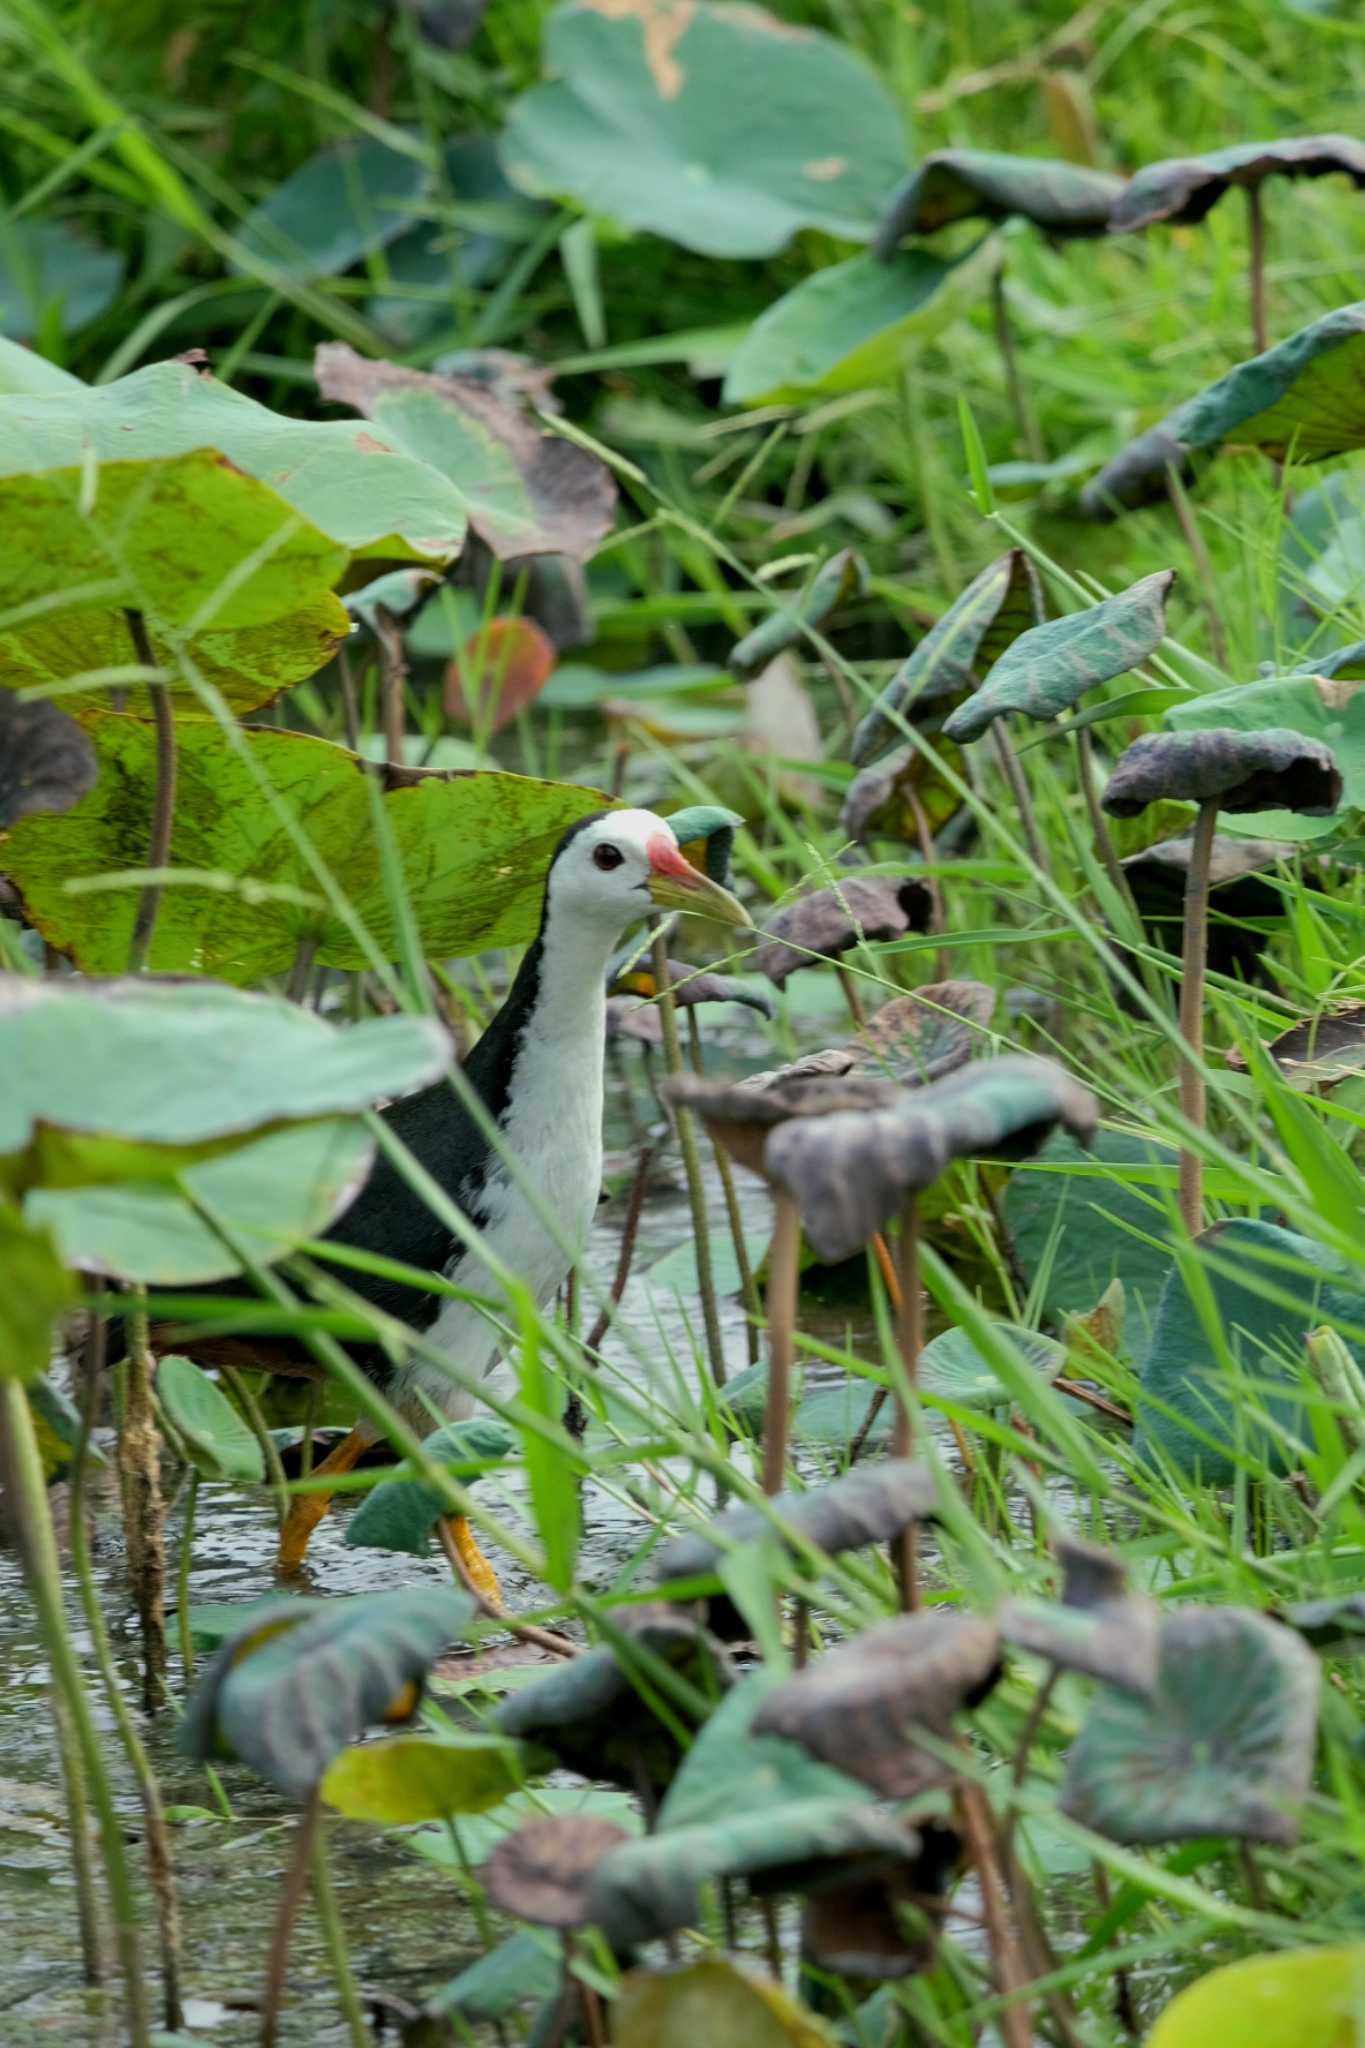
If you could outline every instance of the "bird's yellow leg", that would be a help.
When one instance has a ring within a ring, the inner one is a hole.
[[[503,1603],[500,1585],[495,1570],[481,1548],[468,1519],[453,1515],[445,1518],[443,1525],[443,1544],[458,1574],[476,1594],[496,1610],[500,1611]]]
[[[312,1533],[325,1516],[334,1496],[332,1491],[321,1490],[294,1496],[280,1533],[277,1568],[281,1575],[295,1574],[302,1566]],[[340,1475],[353,1469],[374,1439],[358,1428],[352,1430],[314,1469],[310,1477],[314,1481]]]

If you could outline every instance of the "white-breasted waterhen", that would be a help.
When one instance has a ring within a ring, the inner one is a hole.
[[[544,1306],[586,1244],[601,1188],[603,1085],[607,974],[613,951],[627,927],[658,908],[698,912],[734,926],[751,924],[740,902],[685,860],[667,820],[645,809],[624,809],[590,815],[562,835],[547,874],[540,926],[505,1001],[473,1049],[462,1071],[499,1134],[494,1147],[444,1080],[394,1103],[383,1113],[390,1128],[481,1234],[489,1250]],[[457,1240],[382,1152],[361,1192],[327,1234],[333,1241],[434,1271],[484,1298],[500,1293],[486,1263]],[[345,1281],[353,1293],[422,1333],[470,1377],[489,1371],[500,1349],[495,1332],[474,1304],[349,1270]],[[426,1435],[434,1411],[451,1421],[470,1414],[475,1399],[430,1361],[395,1363],[378,1345],[347,1348],[408,1422]],[[322,1490],[295,1497],[280,1535],[280,1570],[295,1571],[333,1496]],[[364,1419],[313,1471],[315,1480],[351,1470],[380,1432]],[[478,1589],[496,1597],[497,1582],[465,1522],[452,1519],[450,1533]],[[507,1166],[510,1155],[539,1199],[534,1201]],[[279,1358],[281,1339],[262,1345],[262,1363]]]

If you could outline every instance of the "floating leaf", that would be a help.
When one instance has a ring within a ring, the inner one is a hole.
[[[335,1756],[369,1727],[401,1709],[405,1718],[415,1707],[417,1689],[441,1650],[464,1633],[474,1613],[472,1601],[452,1588],[422,1587],[366,1596],[294,1616],[291,1601],[224,1644],[190,1699],[180,1731],[181,1751],[201,1762],[221,1752],[237,1756],[288,1795],[300,1797],[313,1790]]]
[[[1293,1632],[1248,1610],[1189,1608],[1173,1613],[1161,1623],[1158,1687],[1150,1701],[1119,1691],[1100,1692],[1070,1753],[1061,1806],[1074,1818],[1119,1842],[1148,1843],[1211,1836],[1291,1845],[1298,1836],[1297,1813],[1310,1788],[1320,1682],[1317,1660]]]
[[[1134,741],[1119,759],[1101,798],[1104,809],[1119,817],[1134,817],[1150,803],[1166,799],[1216,803],[1221,811],[1262,813],[1281,810],[1313,818],[1332,816],[1341,804],[1343,781],[1332,752],[1320,741],[1302,738],[1290,729],[1275,728],[1241,731],[1227,725],[1188,733],[1147,734]],[[1262,833],[1268,823],[1263,817],[1257,828]]]
[[[346,1545],[424,1556],[428,1554],[433,1530],[451,1511],[447,1498],[405,1463],[366,1496],[347,1524]],[[478,1417],[441,1427],[423,1440],[426,1457],[467,1485],[478,1478],[491,1462],[502,1460],[516,1447],[516,1435],[494,1417]]]
[[[912,1859],[920,1843],[916,1832],[893,1815],[857,1797],[808,1798],[757,1812],[742,1810],[704,1823],[666,1828],[613,1850],[596,1868],[587,1890],[586,1914],[617,1950],[628,1950],[679,1927],[695,1925],[699,1916],[699,1887],[723,1877],[766,1878],[769,1888],[798,1888],[857,1867],[858,1859]]]
[[[376,1019],[338,1031],[312,1012],[280,999],[197,983],[134,979],[99,984],[0,976],[0,1066],[11,1081],[0,1099],[0,1184],[75,1187],[113,1180],[170,1179],[183,1168],[266,1130],[368,1107],[379,1097],[437,1078],[450,1060],[450,1043],[439,1025],[412,1016]]]
[[[591,1916],[587,1902],[590,1880],[605,1856],[631,1839],[625,1830],[607,1818],[589,1814],[550,1816],[528,1823],[500,1840],[481,1872],[482,1882],[496,1907],[539,1926],[570,1928],[585,1925]]]
[[[979,737],[996,718],[1015,710],[1039,721],[1051,720],[1072,707],[1087,691],[1142,664],[1166,635],[1166,601],[1175,573],[1162,570],[1083,611],[1035,627],[1019,636],[997,661],[978,690],[952,713],[944,725],[945,737],[963,744]]]
[[[1293,732],[1327,752],[1342,778],[1341,804],[1350,809],[1365,809],[1365,686],[1356,680],[1312,674],[1251,683],[1186,700],[1165,713],[1165,723],[1174,731],[1191,734],[1213,728],[1254,735],[1271,730]],[[1259,836],[1292,841],[1321,836],[1335,828],[1306,821],[1293,806],[1281,812],[1267,807],[1271,814],[1259,817],[1254,828],[1233,826],[1231,830],[1254,829]]]
[[[0,832],[28,814],[65,812],[93,787],[99,770],[94,750],[81,728],[53,704],[42,702],[23,703],[10,693],[0,693]]]
[[[87,326],[113,303],[125,269],[122,257],[114,250],[103,248],[63,221],[37,218],[9,219],[0,228],[0,332],[26,342],[38,335],[73,334]]]
[[[446,671],[443,702],[446,715],[466,725],[475,725],[493,736],[533,704],[554,670],[558,650],[535,621],[521,617],[494,617],[476,632]]]
[[[910,1087],[936,1080],[964,1065],[976,1053],[983,1049],[996,1002],[996,991],[986,984],[965,979],[929,984],[885,1003],[860,1031],[851,1048],[877,1070],[886,1070]]]
[[[649,1659],[662,1659],[711,1701],[728,1689],[735,1675],[721,1644],[694,1620],[661,1604],[618,1611],[622,1642],[597,1646],[502,1703],[493,1720],[499,1733],[547,1747],[568,1767],[593,1778],[606,1778],[636,1789],[642,1770],[653,1784],[667,1784],[676,1768],[679,1751],[674,1729],[692,1718],[673,1697],[668,1699],[669,1723],[653,1713]]]
[[[975,688],[1019,634],[1043,621],[1043,595],[1035,568],[1023,549],[1014,548],[985,568],[916,646],[855,730],[850,754],[855,765],[865,764],[899,735],[892,714],[917,722],[921,708],[940,705]]]
[[[1040,1312],[1051,1319],[1088,1310],[1116,1277],[1122,1280],[1128,1302],[1144,1318],[1151,1312],[1172,1264],[1160,1189],[1153,1188],[1145,1200],[1142,1180],[1160,1168],[1173,1186],[1179,1154],[1148,1139],[1101,1130],[1085,1149],[1067,1136],[1054,1137],[1033,1162],[1020,1165],[1010,1177],[1003,1200],[1003,1214],[1015,1258],[1032,1291],[1040,1295]]]
[[[770,1977],[753,1974],[742,1962],[710,1953],[672,1972],[637,1970],[625,1978],[613,2006],[613,2038],[618,2048],[711,2048],[834,2048],[835,2038],[823,2023],[796,2002]]]
[[[260,729],[229,739],[214,722],[200,721],[179,728],[177,801],[170,864],[198,878],[165,890],[149,954],[154,970],[197,972],[244,983],[287,972],[304,940],[314,940],[318,964],[356,969],[371,964],[350,928],[322,899],[314,870],[283,830],[257,779],[258,773],[306,822],[309,838],[385,958],[397,958],[401,943],[374,833],[372,798],[362,761],[341,748],[305,735]],[[546,871],[560,836],[571,824],[611,802],[596,791],[496,772],[447,776],[414,773],[383,797],[421,943],[429,957],[443,959],[525,941],[536,932]],[[0,869],[15,880],[34,925],[88,974],[118,973],[125,966],[139,892],[69,893],[70,879],[142,869],[147,858],[148,793],[154,782],[155,738],[149,723],[107,712],[85,721],[100,760],[100,782],[68,815],[20,821],[0,846]]]
[[[988,239],[950,262],[919,249],[895,253],[882,262],[868,252],[815,271],[765,310],[749,329],[732,358],[722,393],[730,404],[785,403],[874,386],[896,377],[911,353],[936,338],[985,291],[996,255]]]
[[[883,1107],[787,1122],[767,1140],[763,1162],[770,1177],[797,1200],[808,1240],[818,1256],[829,1262],[850,1256],[893,1216],[906,1197],[929,1186],[954,1160],[967,1157],[1028,1157],[1060,1125],[1085,1142],[1094,1132],[1099,1109],[1089,1090],[1051,1061],[1019,1055],[973,1064]]]
[[[83,466],[0,476],[0,513],[13,543],[0,562],[0,608],[8,615],[29,607],[32,614],[0,635],[0,685],[16,688],[63,685],[64,702],[79,710],[107,701],[107,683],[75,691],[65,686],[85,673],[139,662],[125,608],[144,609],[149,642],[179,711],[201,711],[203,705],[177,663],[181,648],[238,711],[252,709],[323,666],[346,633],[345,612],[331,590],[347,563],[345,551],[304,520],[276,493],[209,449],[154,461],[107,461],[90,477]]]
[[[794,1803],[823,1800],[865,1803],[876,1795],[845,1772],[815,1758],[800,1745],[776,1734],[755,1734],[751,1723],[763,1704],[784,1679],[778,1672],[761,1668],[744,1677],[713,1711],[684,1757],[660,1807],[659,1823],[662,1828],[692,1827],[731,1817],[735,1813],[779,1812]]]
[[[329,1764],[321,1783],[322,1797],[345,1817],[396,1827],[491,1809],[523,1785],[526,1768],[516,1746],[503,1739],[455,1729],[439,1736],[415,1734],[346,1749]]]
[[[227,1399],[211,1377],[189,1358],[171,1353],[159,1359],[156,1376],[157,1398],[196,1471],[209,1479],[260,1484],[265,1480],[262,1446],[241,1412]]]
[[[1276,1471],[1293,1470],[1298,1460],[1296,1441],[1304,1432],[1301,1361],[1306,1334],[1323,1323],[1365,1323],[1365,1303],[1356,1274],[1308,1238],[1255,1218],[1234,1218],[1206,1230],[1196,1242],[1205,1270],[1198,1294],[1210,1293],[1214,1326],[1243,1374],[1279,1392],[1258,1390],[1252,1403],[1220,1363],[1220,1351],[1206,1330],[1197,1295],[1191,1293],[1179,1268],[1172,1265],[1158,1305],[1151,1343],[1141,1363],[1136,1452],[1158,1449],[1182,1472],[1212,1484],[1229,1483],[1243,1460],[1264,1460]],[[1252,1279],[1289,1298],[1289,1306],[1267,1300]],[[1365,1364],[1365,1346],[1350,1338],[1351,1355]]]
[[[447,479],[462,501],[471,526],[501,559],[540,553],[562,553],[578,560],[588,555],[612,527],[617,491],[612,474],[598,457],[562,437],[543,431],[526,412],[502,399],[474,378],[424,372],[361,357],[344,343],[322,343],[315,352],[315,372],[322,397],[350,406],[372,421],[399,447]]]
[[[891,1540],[913,1522],[936,1514],[938,1492],[929,1469],[906,1459],[894,1459],[856,1468],[823,1485],[797,1493],[779,1495],[770,1503],[773,1511],[805,1544],[829,1556]],[[727,1510],[710,1522],[705,1532],[686,1533],[672,1538],[659,1551],[657,1570],[659,1583],[711,1575],[734,1546],[766,1538],[781,1541],[781,1531],[764,1510],[745,1506]]]
[[[408,231],[414,207],[425,195],[432,180],[419,152],[401,152],[372,137],[359,136],[323,148],[302,163],[247,215],[237,234],[245,269],[254,258],[305,281],[338,275]]]
[[[1365,1003],[1358,1002],[1324,1010],[1273,1038],[1265,1047],[1289,1086],[1300,1092],[1328,1092],[1343,1080],[1365,1069]],[[1246,1060],[1235,1050],[1228,1055],[1228,1066],[1245,1071]]]
[[[0,1201],[0,1380],[38,1381],[47,1371],[53,1352],[53,1325],[57,1317],[73,1306],[79,1294],[76,1282],[63,1265],[49,1232],[28,1224],[9,1204]]]
[[[1016,1397],[967,1331],[953,1327],[931,1340],[919,1357],[916,1378],[920,1391],[964,1406],[989,1410],[1009,1407]],[[1067,1357],[1066,1346],[1053,1339],[1018,1325],[998,1321],[991,1326],[993,1334],[1016,1351],[1041,1377],[1049,1381],[1063,1370]]]
[[[573,197],[585,210],[663,236],[703,255],[752,259],[776,254],[801,227],[815,227],[846,240],[870,240],[882,200],[904,164],[904,115],[875,77],[843,43],[775,17],[756,6],[671,5],[665,0],[568,0],[550,16],[543,57],[551,79],[514,104],[502,142],[503,165],[516,185],[537,195]]]
[[[313,529],[357,557],[444,562],[460,551],[466,531],[463,499],[437,470],[350,422],[301,421],[275,413],[179,359],[150,365],[108,384],[31,387],[0,398],[0,476],[18,478],[29,472],[74,469],[81,473],[93,458],[103,469],[171,460],[197,452],[207,468],[210,449],[290,504],[304,523],[296,539]],[[205,598],[219,588],[222,572],[204,571],[204,534],[213,524],[196,515],[189,529],[199,546]],[[54,586],[51,564],[40,560],[46,592]],[[274,556],[260,568],[263,575],[280,574]],[[171,532],[171,542],[184,552],[185,537]],[[88,581],[89,565],[71,582]]]
[[[776,1689],[754,1717],[754,1731],[787,1737],[891,1799],[906,1799],[949,1780],[951,1769],[914,1742],[919,1727],[946,1741],[952,1734],[952,1715],[986,1697],[999,1675],[999,1634],[991,1621],[940,1609],[912,1614],[878,1625],[830,1652]]]
[[[1311,462],[1365,446],[1365,377],[1365,301],[1326,314],[1274,348],[1239,365],[1131,443],[1106,465],[1081,494],[1082,509],[1091,517],[1103,520],[1166,496],[1168,470],[1187,471],[1191,455],[1215,450],[1224,442],[1258,447],[1274,458]]]
[[[860,943],[876,943],[901,937],[908,931],[927,931],[930,912],[929,893],[925,884],[912,878],[850,877],[834,885],[810,893],[768,919],[759,942],[750,956],[750,965],[780,988],[794,971],[843,954]]]
[[[781,653],[802,638],[805,629],[819,626],[843,603],[863,589],[866,576],[865,565],[853,549],[844,549],[830,558],[820,568],[796,604],[776,610],[736,644],[728,660],[731,673],[745,681],[765,670]]]
[[[1115,232],[1137,231],[1162,221],[1177,227],[1200,223],[1225,192],[1235,188],[1252,191],[1272,176],[1316,178],[1333,173],[1346,174],[1357,188],[1365,187],[1365,145],[1345,135],[1324,134],[1237,145],[1201,155],[1166,159],[1142,167],[1123,190],[1113,206],[1110,227]]]
[[[938,150],[923,160],[893,193],[877,233],[876,254],[888,259],[906,236],[925,236],[966,218],[1004,219],[1019,215],[1054,237],[1094,236],[1106,232],[1114,204],[1124,189],[1123,179],[1069,162],[968,149]]]

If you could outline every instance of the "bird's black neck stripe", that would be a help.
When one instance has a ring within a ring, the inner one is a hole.
[[[495,1124],[502,1121],[509,1104],[512,1079],[525,1034],[540,996],[545,949],[543,917],[541,930],[525,954],[508,996],[473,1048],[465,1068],[467,1078],[479,1094]]]

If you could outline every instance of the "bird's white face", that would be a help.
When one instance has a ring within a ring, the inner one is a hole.
[[[614,937],[653,910],[664,908],[697,911],[729,924],[749,926],[750,918],[736,899],[693,866],[682,855],[668,821],[646,809],[624,809],[593,818],[562,845],[550,870],[548,907],[558,924],[561,913],[580,918]]]

